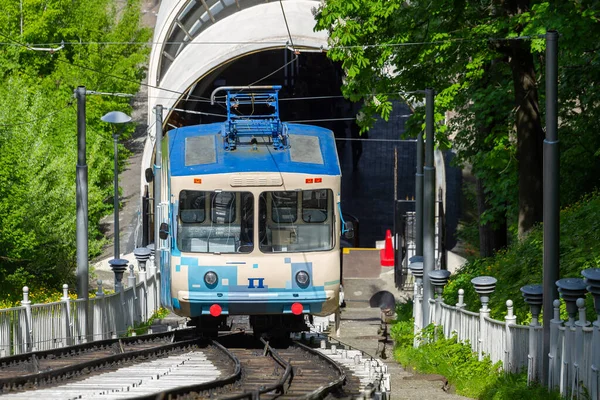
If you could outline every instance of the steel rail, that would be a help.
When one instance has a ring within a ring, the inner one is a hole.
[[[51,356],[73,355],[74,352],[80,353],[87,350],[92,350],[101,347],[108,347],[114,344],[127,344],[142,341],[147,341],[171,337],[171,341],[175,341],[177,336],[184,336],[189,333],[193,332],[193,329],[188,328],[173,331],[150,334],[113,339],[107,339],[92,341],[75,345],[60,348],[30,352],[4,357],[0,357],[0,369],[7,366],[24,362],[30,362],[33,355],[39,359]]]
[[[192,339],[168,344],[135,351],[126,352],[109,356],[77,363],[64,367],[54,369],[47,371],[7,378],[0,378],[0,389],[5,390],[9,390],[31,384],[40,385],[38,384],[53,380],[58,380],[79,375],[82,370],[101,367],[103,365],[114,363],[141,357],[145,357],[154,353],[168,351],[178,348],[201,344],[203,339]]]
[[[294,344],[306,351],[322,359],[333,367],[339,373],[339,378],[329,383],[328,385],[322,386],[316,390],[300,398],[301,399],[310,400],[323,398],[326,395],[337,389],[341,389],[344,384],[346,380],[346,376],[345,372],[341,366],[333,360],[328,357],[320,352],[301,343],[297,341],[293,341]]]
[[[184,396],[194,392],[198,393],[215,389],[222,388],[227,385],[231,384],[241,379],[242,372],[240,363],[236,356],[234,355],[222,345],[216,341],[210,340],[210,344],[213,345],[225,354],[234,364],[234,372],[231,374],[221,379],[218,379],[203,383],[188,385],[146,395],[130,398],[133,400],[144,400],[167,399],[177,398],[179,396]]]
[[[255,391],[252,391],[238,395],[223,398],[224,400],[255,399],[260,399],[260,395],[266,393],[275,392],[278,394],[285,394],[286,390],[284,387],[287,381],[289,389],[293,376],[293,369],[291,363],[285,361],[281,357],[269,344],[270,343],[261,338],[259,339],[265,346],[264,353],[270,353],[272,357],[281,367],[285,368],[284,374],[278,382],[274,384]]]

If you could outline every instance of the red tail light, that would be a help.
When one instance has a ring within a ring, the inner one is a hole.
[[[294,315],[298,315],[302,314],[303,310],[303,307],[301,303],[293,303],[291,307],[291,310]]]
[[[213,317],[217,317],[221,315],[222,310],[221,306],[217,304],[212,304],[209,310],[211,316],[212,315]]]

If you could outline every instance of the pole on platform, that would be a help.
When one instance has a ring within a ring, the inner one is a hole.
[[[113,207],[114,213],[113,217],[114,225],[114,259],[120,259],[120,238],[119,215],[119,205],[118,164],[118,140],[119,136],[118,133],[113,134],[114,156],[114,173],[113,182],[114,186]]]
[[[546,34],[546,136],[543,146],[543,162],[544,166],[543,181],[543,291],[543,382],[548,383],[548,374],[550,342],[550,329],[553,312],[553,302],[559,295],[555,282],[559,280],[559,227],[560,223],[559,216],[560,209],[559,186],[559,172],[560,156],[559,152],[557,103],[558,71],[558,32],[549,30]]]
[[[424,173],[423,208],[423,315],[424,327],[429,324],[429,319],[430,305],[429,300],[433,298],[432,294],[433,292],[430,282],[429,273],[435,269],[435,248],[434,235],[435,201],[435,179],[434,154],[434,93],[433,89],[426,89],[426,143]]]
[[[155,105],[156,119],[156,134],[155,147],[156,145],[154,168],[154,231],[155,257],[155,265],[158,271],[160,269],[160,252],[159,239],[160,223],[159,218],[160,214],[161,190],[162,147],[163,126],[162,115],[163,109],[162,105]]]
[[[86,162],[86,90],[85,86],[78,86],[75,91],[75,96],[77,100],[77,147],[76,186],[76,229],[77,291],[78,298],[88,299],[88,282],[89,278],[88,249],[88,168]]]
[[[423,256],[423,181],[424,177],[423,172],[423,155],[424,157],[423,148],[424,143],[423,140],[423,132],[419,132],[417,139],[417,160],[416,173],[415,196],[415,256]]]

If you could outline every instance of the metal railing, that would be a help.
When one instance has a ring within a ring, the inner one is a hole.
[[[63,285],[63,295],[60,301],[46,304],[38,304],[32,305],[29,299],[29,289],[24,286],[21,306],[0,310],[0,357],[35,351],[53,349],[83,343],[88,341],[114,338],[127,333],[129,328],[147,320],[156,311],[160,308],[159,295],[160,272],[156,271],[152,256],[148,271],[140,270],[137,278],[138,284],[135,277],[130,278],[130,286],[119,292],[106,295],[102,288],[102,282],[98,280],[98,290],[94,298],[73,300],[68,297],[68,285]]]
[[[535,311],[532,306],[533,321],[527,326],[517,324],[513,311],[513,303],[510,299],[506,302],[507,312],[504,322],[489,318],[490,310],[487,306],[487,299],[482,297],[482,307],[478,313],[465,310],[464,291],[460,288],[457,305],[453,306],[443,303],[440,293],[436,299],[429,299],[431,309],[429,322],[435,326],[436,333],[448,338],[455,335],[460,342],[469,344],[474,353],[478,354],[480,360],[487,356],[493,362],[502,362],[503,371],[514,372],[527,371],[528,383],[542,380],[543,368],[542,356],[543,332],[537,318],[539,311]],[[592,324],[586,320],[585,303],[583,299],[577,299],[578,317],[573,313],[567,321],[561,321],[559,312],[560,300],[554,300],[554,314],[551,322],[548,379],[548,389],[560,389],[561,395],[571,398],[583,398],[586,391],[589,398],[596,399],[600,398],[600,317]],[[415,348],[421,344],[420,334],[423,329],[422,314],[423,297],[422,292],[422,280],[417,278],[413,309],[415,340]]]

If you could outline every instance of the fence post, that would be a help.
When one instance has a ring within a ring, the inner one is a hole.
[[[97,284],[98,288],[96,294],[96,299],[94,303],[93,313],[94,329],[94,340],[101,340],[105,339],[104,333],[105,319],[105,297],[102,285],[103,285],[102,280],[97,280]],[[108,339],[108,337],[105,338]]]
[[[62,325],[65,330],[65,338],[62,339],[62,347],[67,346],[71,344],[71,337],[73,336],[71,320],[70,300],[68,294],[68,285],[64,283],[63,288],[63,295],[61,300],[64,304],[62,319]]]
[[[23,288],[23,299],[21,303],[25,308],[26,313],[25,322],[25,326],[21,328],[24,330],[23,335],[25,342],[25,351],[28,352],[33,351],[33,335],[32,324],[31,303],[29,300],[29,289],[26,285]]]
[[[133,327],[136,322],[141,322],[141,311],[140,306],[138,303],[137,289],[136,284],[137,286],[136,278],[134,270],[134,264],[130,262],[129,267],[128,284],[132,291],[132,301],[130,310],[131,318],[131,323]]]
[[[516,325],[516,316],[514,315],[513,300],[507,300],[506,303],[507,310],[507,314],[505,317],[505,336],[506,340],[505,345],[505,355],[504,366],[505,374],[508,374],[510,372],[517,372],[513,370],[514,366],[513,336],[512,334],[511,325]]]
[[[583,328],[589,326],[590,324],[586,319],[586,313],[585,300],[583,298],[579,298],[576,302],[579,312],[579,316],[578,321],[575,322],[575,347],[573,365],[573,375],[571,383],[571,394],[578,398],[581,396],[579,382],[586,371],[583,371],[582,367],[584,355],[584,351],[583,347],[584,341],[584,337]]]
[[[539,358],[537,352],[536,329],[538,325],[538,319],[543,301],[543,289],[542,285],[537,284],[533,285],[527,285],[520,288],[525,301],[530,307],[532,318],[529,327],[528,365],[527,384],[530,385],[533,381],[537,381],[539,377],[537,373]]]
[[[586,290],[585,282],[579,278],[565,278],[557,281],[556,283],[558,290],[566,305],[567,312],[569,316],[569,320],[565,325],[565,334],[563,348],[561,379],[560,394],[566,396],[569,390],[569,386],[573,378],[573,351],[576,327],[575,324],[575,318],[579,309],[576,303],[577,299],[585,296]]]
[[[596,320],[593,324],[592,344],[591,355],[591,372],[590,376],[591,380],[589,389],[591,398],[600,398],[600,268],[593,269],[586,269],[581,272],[585,279],[584,280],[587,285],[587,289],[592,295],[594,299],[594,306],[596,314]]]
[[[548,390],[555,390],[560,384],[560,372],[559,353],[560,349],[559,336],[559,329],[562,325],[562,321],[560,318],[560,300],[556,299],[553,302],[553,319],[551,320],[550,335],[549,363],[548,378]]]
[[[462,310],[467,306],[464,302],[464,291],[462,288],[458,290],[458,301],[455,306],[456,308],[456,312],[454,318],[455,318],[454,325],[455,328],[454,331],[457,334],[458,340],[462,342],[461,334],[464,330],[462,319]]]
[[[485,318],[490,316],[490,309],[487,307],[489,302],[489,295],[494,291],[497,280],[495,278],[488,276],[482,276],[471,279],[471,282],[474,286],[475,290],[480,297],[482,307],[479,311],[480,320],[479,326],[478,357],[480,361],[483,360],[484,350],[486,347],[487,331]]]
[[[419,346],[418,336],[423,328],[422,324],[423,318],[422,314],[423,312],[423,305],[422,307],[423,299],[422,289],[423,279],[422,281],[423,273],[423,262],[410,262],[409,267],[414,277],[415,277],[415,281],[416,293],[413,304],[414,326],[414,340],[413,345],[415,348]]]
[[[147,247],[150,251],[150,256],[148,266],[149,277],[154,277],[153,285],[151,289],[152,303],[152,309],[151,307],[152,312],[157,311],[159,307],[159,303],[158,299],[159,294],[157,290],[158,288],[158,281],[156,264],[155,259],[155,247],[154,243],[150,243]]]

